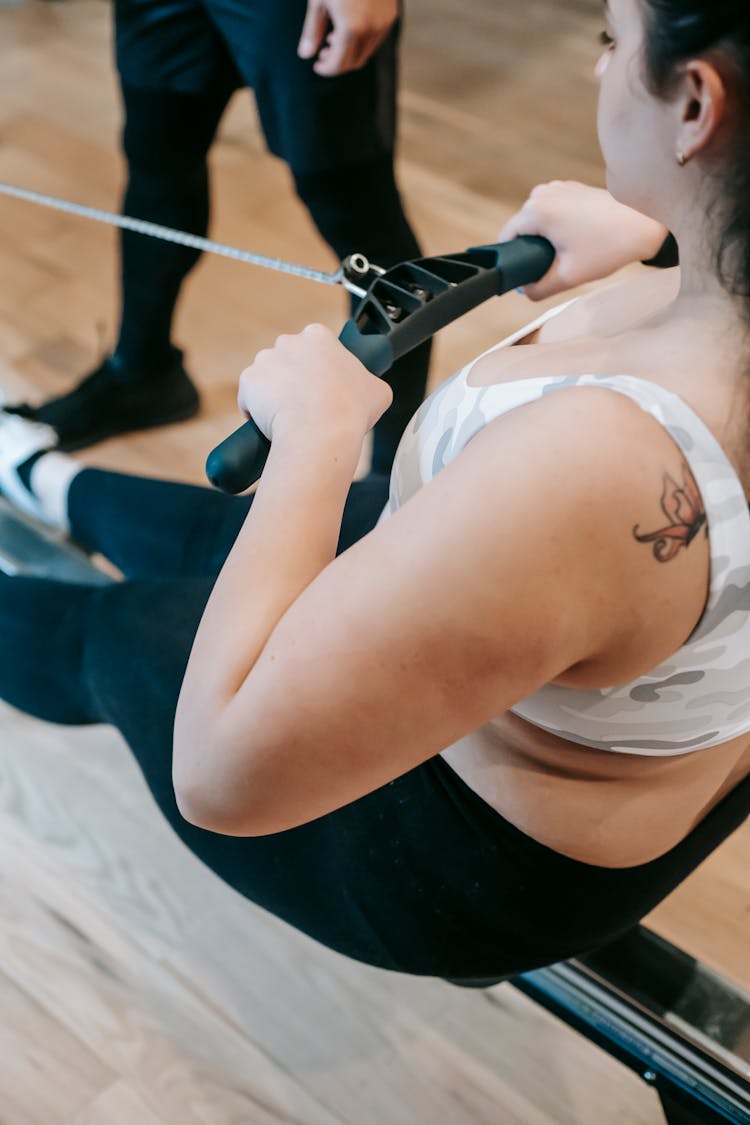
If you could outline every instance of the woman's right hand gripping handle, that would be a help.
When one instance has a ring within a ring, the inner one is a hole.
[[[541,281],[523,287],[523,293],[532,300],[542,300],[583,284],[606,277],[628,264],[649,259],[657,254],[667,235],[666,229],[656,221],[618,202],[605,190],[570,181],[554,181],[535,187],[521,209],[507,221],[499,236],[499,241],[506,241],[521,235],[540,235],[551,241],[557,252],[553,266]]]

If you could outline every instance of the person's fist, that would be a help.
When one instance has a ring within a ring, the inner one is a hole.
[[[325,439],[327,435],[347,433],[360,441],[391,404],[392,392],[388,384],[373,375],[344,347],[327,327],[313,323],[298,334],[279,336],[273,347],[259,352],[251,364],[241,373],[238,397],[239,408],[249,416],[269,439],[292,430]]]
[[[382,44],[398,17],[398,0],[309,0],[298,48],[299,56],[306,59],[316,58],[313,69],[320,75],[330,77],[361,68]]]
[[[605,190],[570,181],[553,181],[534,188],[524,205],[505,225],[499,235],[499,241],[506,241],[522,235],[541,235],[555,246],[556,257],[552,267],[541,281],[525,287],[523,291],[531,300],[541,300],[582,284],[608,276],[627,264],[651,258],[658,252],[667,234],[666,229],[656,221],[619,203]]]

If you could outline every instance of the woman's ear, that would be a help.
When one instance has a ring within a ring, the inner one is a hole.
[[[676,149],[687,161],[704,149],[715,135],[725,116],[727,99],[727,91],[724,79],[712,63],[702,59],[690,60],[685,67],[676,103],[679,114]]]

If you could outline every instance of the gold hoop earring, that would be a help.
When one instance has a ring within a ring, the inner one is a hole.
[[[678,151],[676,155],[676,159],[677,163],[680,167],[684,167],[687,162],[687,158],[683,151]]]

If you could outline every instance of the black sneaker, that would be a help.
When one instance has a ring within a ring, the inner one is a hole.
[[[4,407],[5,412],[51,426],[58,435],[58,450],[71,452],[124,433],[157,427],[191,418],[199,411],[200,403],[198,391],[182,365],[182,353],[175,349],[174,360],[170,367],[152,376],[133,377],[121,371],[116,357],[107,357],[96,370],[87,376],[71,391],[35,407],[25,404]]]

